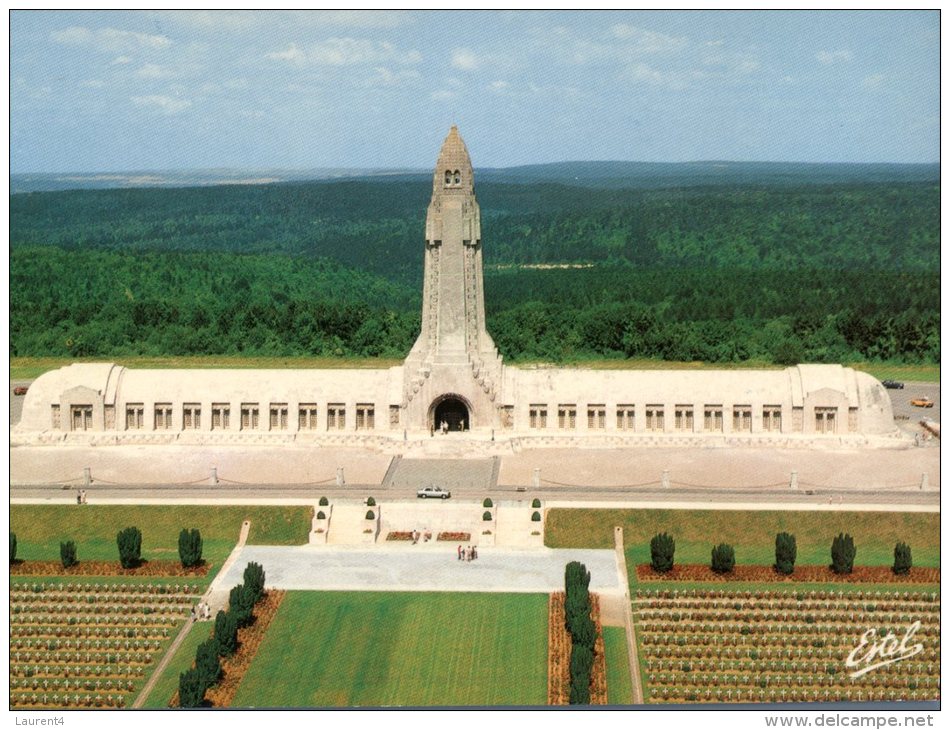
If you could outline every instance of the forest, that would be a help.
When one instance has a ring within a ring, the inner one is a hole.
[[[872,179],[868,181],[761,183],[676,187],[566,185],[557,181],[499,182],[490,177],[475,188],[481,205],[488,328],[508,361],[556,361],[627,357],[716,362],[939,362],[939,185],[934,181]],[[403,357],[420,327],[423,221],[432,183],[418,176],[246,186],[64,191],[15,194],[10,199],[10,307],[12,356],[118,357],[123,355],[250,354]],[[583,268],[533,268],[540,264],[582,264]]]

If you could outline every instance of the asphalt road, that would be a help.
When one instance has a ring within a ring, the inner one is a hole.
[[[939,490],[923,492],[916,488],[882,491],[867,490],[791,489],[784,487],[745,489],[712,488],[696,489],[676,487],[666,490],[655,488],[566,487],[546,486],[525,489],[507,485],[499,485],[490,489],[479,487],[453,489],[453,500],[480,500],[487,496],[497,500],[528,500],[537,497],[546,501],[623,502],[653,502],[665,504],[672,501],[693,502],[698,505],[714,501],[724,503],[772,502],[800,504],[804,507],[820,505],[842,507],[855,504],[898,505],[939,505]],[[285,485],[209,486],[182,487],[177,485],[100,486],[93,483],[87,488],[87,501],[94,504],[98,500],[152,500],[185,501],[226,500],[270,502],[290,501],[304,503],[316,502],[322,495],[332,499],[364,499],[369,496],[395,501],[412,500],[416,498],[415,488],[385,488],[379,485],[349,485],[345,487],[297,487]],[[68,489],[50,486],[10,486],[11,499],[66,501],[74,500],[77,486],[72,484]]]

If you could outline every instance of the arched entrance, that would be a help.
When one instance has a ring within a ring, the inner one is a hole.
[[[471,420],[469,406],[466,401],[456,394],[446,394],[436,399],[430,409],[430,427],[437,431],[441,429],[443,423],[447,425],[448,431],[456,431],[469,430],[471,426]]]

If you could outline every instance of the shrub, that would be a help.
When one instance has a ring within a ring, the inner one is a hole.
[[[532,513],[531,520],[533,522],[540,522],[541,520],[541,516],[540,512],[536,511]]]
[[[203,544],[199,529],[188,530],[183,528],[179,535],[178,544],[178,550],[182,567],[187,568],[198,566],[201,562]]]
[[[581,644],[573,644],[570,662],[570,689],[569,700],[570,704],[590,704],[590,693],[589,691],[591,672],[593,664],[593,651],[588,647]]]
[[[60,557],[63,568],[69,568],[75,566],[78,562],[76,555],[76,547],[74,542],[72,540],[60,543]]]
[[[17,549],[17,538],[15,533],[11,531],[10,534],[10,563],[15,562]]]
[[[899,542],[895,545],[894,556],[893,573],[897,575],[908,575],[912,566],[912,559],[911,548],[905,543]]]
[[[487,522],[493,520],[492,515],[490,511],[485,511],[483,514],[482,519]]]
[[[536,509],[541,507],[541,502],[539,498],[534,498],[531,503],[532,508]]]
[[[711,559],[711,567],[714,572],[721,574],[728,573],[732,571],[735,565],[735,556],[733,546],[723,543],[713,548]]]
[[[368,506],[376,506],[376,502],[374,498],[371,496],[367,498],[366,505]]]
[[[195,668],[207,688],[215,684],[220,680],[222,672],[219,659],[220,651],[216,638],[209,638],[197,647],[195,662]]]
[[[369,510],[366,512],[365,519],[368,520],[374,520],[375,518],[375,514],[373,510]]]
[[[832,556],[832,563],[830,567],[836,574],[849,574],[852,572],[856,549],[854,545],[853,538],[848,534],[840,533],[833,541],[831,550]]]
[[[494,505],[491,499],[486,497],[483,502],[483,507],[486,508],[490,508]]]
[[[779,573],[785,575],[792,575],[797,555],[796,541],[794,535],[784,532],[776,534],[775,549],[775,560],[774,569]]]
[[[194,708],[203,706],[205,698],[206,685],[203,680],[200,673],[196,668],[192,668],[181,674],[179,681],[179,705],[183,708]]]
[[[251,593],[254,599],[254,604],[264,596],[265,574],[262,566],[255,562],[250,562],[246,567],[243,576],[244,580],[244,584]]]
[[[663,573],[668,572],[673,568],[674,562],[675,543],[673,538],[664,532],[656,535],[651,539],[650,547],[651,553],[651,567],[656,572]]]
[[[324,512],[322,511],[318,511],[316,517],[319,520],[325,520],[326,516]]]
[[[237,633],[238,627],[234,616],[228,611],[220,610],[216,616],[213,636],[217,644],[220,656],[230,656],[237,650]]]
[[[327,506],[329,505],[329,501],[327,497],[326,496],[322,496],[319,501],[319,506]]]
[[[253,592],[246,585],[242,584],[233,587],[229,594],[229,607],[228,612],[232,614],[238,627],[245,627],[251,623],[255,601]]]
[[[129,527],[124,529],[117,534],[117,542],[120,559],[120,563],[123,568],[135,568],[141,563],[141,544],[142,536],[140,530],[135,527]]]

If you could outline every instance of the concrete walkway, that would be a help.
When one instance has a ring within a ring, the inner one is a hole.
[[[548,549],[519,550],[487,547],[478,550],[478,560],[467,562],[457,560],[457,544],[446,544],[379,549],[324,546],[244,546],[235,563],[225,574],[219,588],[225,590],[241,582],[246,564],[252,560],[264,566],[267,587],[291,590],[507,592],[547,592],[563,590],[565,564],[576,559],[586,565],[592,576],[590,590],[597,592],[622,592],[614,550]]]

